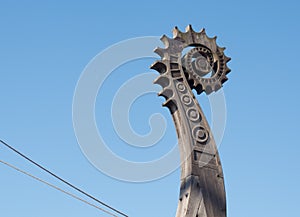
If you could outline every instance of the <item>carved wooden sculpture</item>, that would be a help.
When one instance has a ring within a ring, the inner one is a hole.
[[[226,201],[223,174],[218,152],[213,136],[204,114],[201,109],[191,89],[196,89],[198,94],[205,92],[207,95],[221,88],[223,83],[227,80],[226,76],[230,71],[226,64],[231,59],[224,55],[224,48],[218,47],[216,43],[216,37],[210,38],[207,36],[204,29],[199,32],[195,32],[191,26],[187,26],[186,32],[180,32],[176,26],[173,32],[173,40],[164,35],[161,39],[166,48],[156,48],[155,51],[162,59],[155,62],[150,68],[157,70],[160,74],[154,82],[164,87],[158,96],[164,96],[166,100],[163,105],[169,108],[175,124],[180,148],[181,160],[181,185],[179,202],[176,217],[226,217]],[[190,48],[187,52],[185,48]]]

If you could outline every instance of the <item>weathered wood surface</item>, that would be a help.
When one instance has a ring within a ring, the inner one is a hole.
[[[174,39],[163,36],[161,40],[165,43],[165,48],[156,48],[155,52],[161,56],[161,60],[155,62],[151,67],[161,73],[153,83],[160,84],[163,88],[159,95],[163,96],[167,99],[163,105],[169,108],[175,124],[180,148],[181,160],[181,182],[179,202],[176,217],[226,217],[226,200],[223,173],[217,148],[210,128],[202,110],[192,91],[193,87],[198,93],[205,92],[208,94],[221,88],[223,83],[227,80],[226,74],[231,71],[226,64],[230,59],[223,54],[224,48],[217,47],[216,38],[208,38],[204,30],[198,33],[188,26],[186,33],[180,32],[176,27],[174,30]],[[183,55],[182,52],[186,47],[191,47],[190,51]],[[207,76],[210,72],[211,76]]]

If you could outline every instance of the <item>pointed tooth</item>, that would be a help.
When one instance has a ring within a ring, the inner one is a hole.
[[[170,98],[166,100],[162,105],[162,106],[167,107],[169,107],[170,104],[175,104],[175,100],[172,98]]]
[[[206,32],[205,28],[202,28],[200,32],[198,33],[202,34],[206,34]]]
[[[190,23],[186,28],[186,32],[194,32],[193,28],[192,27]]]
[[[173,30],[173,38],[174,38],[178,37],[181,33],[177,26],[175,26],[175,28]]]
[[[211,37],[207,36],[208,39],[212,41],[216,41],[217,37],[218,36]]]
[[[163,102],[162,106],[164,106],[164,107],[168,105],[172,100],[170,97],[169,99],[168,99],[164,102]]]
[[[166,98],[167,99],[171,98],[172,96],[173,98],[173,91],[171,89],[167,88],[166,88],[162,90],[158,93],[158,96],[162,96]]]
[[[162,59],[164,57],[165,49],[158,47],[154,49],[154,52],[160,56]]]
[[[157,95],[160,96],[165,96],[164,92],[165,92],[166,89],[162,89],[160,92],[159,91]]]
[[[170,98],[170,99],[167,100],[167,101],[162,104],[163,105],[161,106],[168,107],[171,113],[173,114],[178,108],[175,100]]]
[[[228,80],[227,76],[225,75],[221,77],[221,82],[222,84]]]
[[[164,76],[161,75],[157,77],[153,82],[154,84],[158,84],[162,86],[163,88],[167,87],[170,83],[169,78],[168,78]]]
[[[223,51],[227,48],[223,47],[219,47],[219,49],[221,52],[225,52]]]
[[[155,70],[159,72],[161,74],[165,73],[167,68],[167,66],[162,62],[158,60],[159,61],[155,61],[150,67],[150,68]]]
[[[227,74],[231,72],[231,69],[226,66],[225,70],[225,74]]]
[[[215,42],[216,44],[217,36],[215,36],[211,38],[211,41]]]
[[[170,38],[169,38],[165,35],[163,35],[160,39],[164,44],[166,48],[168,48],[170,44]]]
[[[224,59],[226,63],[230,61],[231,59],[231,58],[224,55]]]

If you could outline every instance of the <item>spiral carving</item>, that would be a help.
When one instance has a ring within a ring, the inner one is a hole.
[[[181,181],[180,199],[176,216],[179,217],[226,217],[226,204],[225,193],[222,170],[216,145],[212,134],[206,119],[191,89],[196,90],[199,95],[202,92],[209,94],[220,89],[227,79],[227,75],[230,71],[226,63],[231,59],[224,55],[224,48],[219,47],[216,43],[216,37],[210,38],[206,35],[205,30],[196,33],[191,26],[188,26],[186,32],[182,32],[176,27],[173,32],[173,40],[164,35],[161,39],[166,47],[153,50],[162,58],[153,64],[151,68],[157,70],[160,74],[155,83],[160,84],[164,89],[158,94],[165,97],[166,101],[163,105],[168,107],[173,117],[177,132],[181,157]],[[197,157],[193,157],[194,153],[197,153]],[[190,48],[186,53],[186,48]]]
[[[205,128],[200,126],[196,126],[193,130],[192,134],[196,141],[201,144],[206,144],[207,140],[208,142],[209,134]]]

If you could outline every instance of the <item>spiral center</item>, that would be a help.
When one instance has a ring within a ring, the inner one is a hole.
[[[199,56],[192,58],[192,65],[194,72],[196,72],[199,76],[204,77],[211,77],[211,74],[212,68],[206,58],[200,54],[199,55]]]

